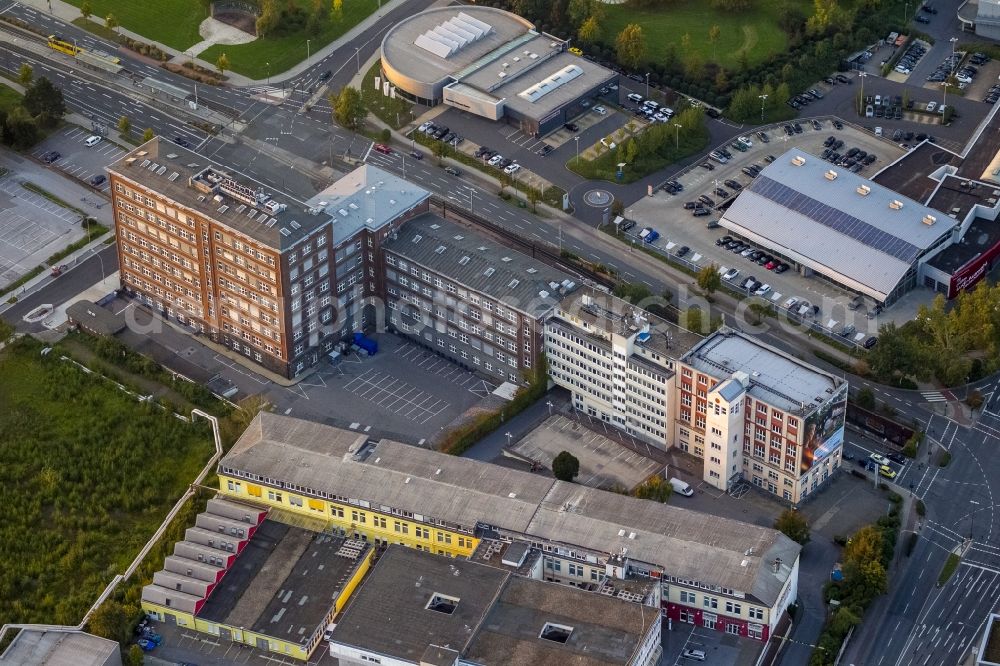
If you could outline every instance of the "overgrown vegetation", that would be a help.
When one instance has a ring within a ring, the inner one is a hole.
[[[211,436],[206,424],[189,425],[155,405],[139,402],[96,374],[87,374],[73,363],[62,360],[60,347],[43,357],[41,344],[25,336],[0,351],[0,523],[3,547],[0,551],[0,614],[5,621],[76,624],[114,574],[125,568],[211,454]]]
[[[809,662],[809,666],[832,666],[849,629],[860,622],[866,610],[876,597],[886,592],[888,588],[888,571],[893,555],[900,523],[900,506],[903,498],[895,493],[889,493],[893,506],[888,515],[882,517],[875,523],[862,527],[846,541],[842,555],[844,580],[828,582],[824,588],[824,595],[827,601],[836,600],[840,604],[828,617]]]
[[[867,354],[867,362],[873,375],[880,380],[892,383],[911,378],[921,381],[935,379],[945,386],[954,386],[979,379],[1000,369],[1000,285],[983,282],[971,291],[961,293],[952,303],[947,302],[943,295],[938,295],[930,306],[921,306],[915,318],[899,327],[891,322],[879,328],[879,344]]]
[[[504,422],[522,411],[544,395],[548,382],[547,363],[544,354],[539,356],[537,366],[527,378],[528,384],[519,388],[510,402],[496,410],[484,412],[472,418],[469,422],[459,425],[444,434],[438,444],[438,448],[443,452],[459,456],[484,437],[499,428]]]

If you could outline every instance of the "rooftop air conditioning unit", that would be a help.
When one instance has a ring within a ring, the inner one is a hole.
[[[862,196],[866,196],[871,193],[871,188],[866,185],[861,185],[856,188],[857,193]]]
[[[893,200],[889,203],[889,207],[894,210],[899,210],[903,208],[903,204],[901,201],[897,200]]]
[[[806,163],[806,159],[804,157],[800,156],[795,156],[791,161],[793,165],[797,166],[801,166],[805,164]]]
[[[831,169],[832,170],[827,170],[825,173],[825,177],[827,180],[834,181],[838,176],[837,172]]]
[[[930,226],[936,223],[936,217],[927,213],[922,220],[923,224]]]

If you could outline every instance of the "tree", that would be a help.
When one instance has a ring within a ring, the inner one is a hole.
[[[17,150],[22,150],[30,147],[38,141],[38,128],[37,123],[22,106],[16,106],[9,113],[4,125],[4,141]]]
[[[142,666],[144,663],[144,654],[141,648],[137,644],[132,644],[129,648],[126,654],[126,666]]]
[[[92,14],[92,9],[89,0],[84,0],[80,7],[81,14],[85,19],[89,19]]]
[[[216,67],[221,74],[230,69],[230,61],[225,53],[221,53],[217,59],[216,63]]]
[[[710,295],[721,286],[721,276],[719,273],[719,268],[716,264],[713,264],[702,267],[697,274],[697,284],[706,294]]]
[[[716,45],[719,40],[721,36],[721,29],[719,25],[713,25],[709,28],[708,35],[709,41],[712,45],[713,51],[713,61],[717,61]]]
[[[95,635],[125,644],[131,639],[128,623],[128,617],[122,604],[114,599],[109,598],[94,611],[88,622],[87,628],[89,632]]]
[[[118,122],[118,128],[119,132],[123,135],[127,135],[131,128],[131,123],[128,117],[123,115],[120,118]]]
[[[18,72],[18,82],[25,87],[29,86],[33,78],[33,69],[31,65],[25,62],[20,65]]]
[[[554,459],[552,465],[552,470],[555,477],[559,480],[570,482],[579,474],[580,463],[576,457],[567,451],[561,451]]]
[[[614,287],[613,292],[614,295],[627,301],[632,304],[637,304],[651,297],[652,293],[646,284],[621,282]]]
[[[154,130],[151,128],[146,128],[143,133],[142,140],[144,143],[154,138],[155,136]]]
[[[333,0],[333,6],[332,6],[334,18],[339,21],[343,18],[343,0]]]
[[[63,95],[61,90],[57,87],[46,77],[41,77],[27,87],[22,104],[30,114],[37,117],[40,124],[48,125],[53,121],[62,117],[66,111]]]
[[[983,395],[980,390],[974,388],[968,395],[966,399],[966,403],[973,412],[979,409],[983,406],[985,400]]]
[[[589,16],[580,27],[577,33],[580,41],[584,44],[593,44],[601,39],[601,29],[597,19],[593,16]]]
[[[105,18],[105,24],[107,28],[111,30],[116,31],[119,24],[117,18],[110,12]]]
[[[664,503],[668,501],[672,495],[673,488],[669,482],[661,476],[657,475],[637,487],[633,492],[634,496],[641,499],[648,499]]]
[[[334,110],[334,118],[336,122],[349,129],[355,130],[361,127],[367,115],[360,91],[350,86],[344,86],[338,95],[330,94],[330,103]]]
[[[703,329],[704,323],[701,309],[694,307],[692,307],[683,313],[680,324],[683,328],[696,333],[706,333]]]
[[[632,69],[636,69],[645,57],[646,53],[646,49],[645,42],[641,26],[634,23],[627,25],[619,34],[616,39],[616,49],[618,60],[622,65]]]
[[[438,164],[440,165],[446,157],[448,157],[450,151],[449,144],[443,141],[435,141],[432,147],[433,154],[438,158]],[[505,176],[508,174],[502,174]]]
[[[315,35],[321,32],[329,17],[330,7],[327,0],[313,0],[311,9],[306,24],[306,31],[310,34]]]
[[[775,521],[774,528],[781,532],[794,541],[800,544],[805,545],[810,539],[808,520],[799,512],[791,509],[786,509]]]

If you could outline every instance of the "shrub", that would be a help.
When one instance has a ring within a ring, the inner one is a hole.
[[[906,544],[904,548],[904,555],[909,558],[918,540],[918,536],[916,532],[911,532],[908,536]]]
[[[923,500],[918,499],[915,506],[916,512],[920,517],[924,517],[926,513],[926,507]]]

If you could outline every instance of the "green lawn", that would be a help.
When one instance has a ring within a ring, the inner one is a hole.
[[[306,38],[310,39],[311,53],[314,53],[342,35],[378,9],[378,0],[353,0],[344,3],[342,15],[339,19],[332,16],[323,30],[315,36],[309,37],[303,33],[286,36],[261,39],[242,45],[215,45],[200,54],[199,58],[214,65],[220,54],[225,53],[230,61],[232,71],[256,79],[264,79],[269,75],[276,75],[292,67],[307,57]],[[312,5],[308,0],[293,0],[298,4],[308,9]]]
[[[749,66],[765,61],[769,56],[787,49],[787,36],[779,26],[778,19],[788,5],[800,6],[807,16],[812,14],[812,3],[807,0],[757,0],[754,10],[743,13],[723,13],[700,0],[682,0],[663,9],[638,9],[628,4],[605,5],[606,18],[602,22],[603,40],[612,45],[616,36],[628,23],[637,23],[642,26],[649,60],[657,61],[667,53],[667,45],[673,44],[678,57],[683,57],[680,46],[682,35],[689,34],[691,41],[691,49],[701,55],[705,62],[717,61],[729,70],[738,68],[740,51],[746,51]],[[721,30],[720,38],[714,46],[709,42],[708,33],[712,25],[718,25]]]
[[[22,97],[20,93],[6,85],[0,83],[0,110],[8,113],[15,107],[20,105]]]
[[[60,347],[41,357],[42,345],[27,337],[0,351],[0,497],[0,616],[7,622],[35,622],[76,624],[107,583],[129,563],[212,453],[210,433],[202,424],[194,428],[152,405],[140,404],[111,384],[59,358],[64,352]]]
[[[109,13],[114,15],[122,27],[142,35],[152,41],[156,41],[181,51],[201,41],[198,29],[200,24],[208,15],[202,4],[196,0],[89,0],[92,12],[91,20],[103,24],[105,18]],[[79,7],[83,4],[84,0],[67,0],[73,5]]]

